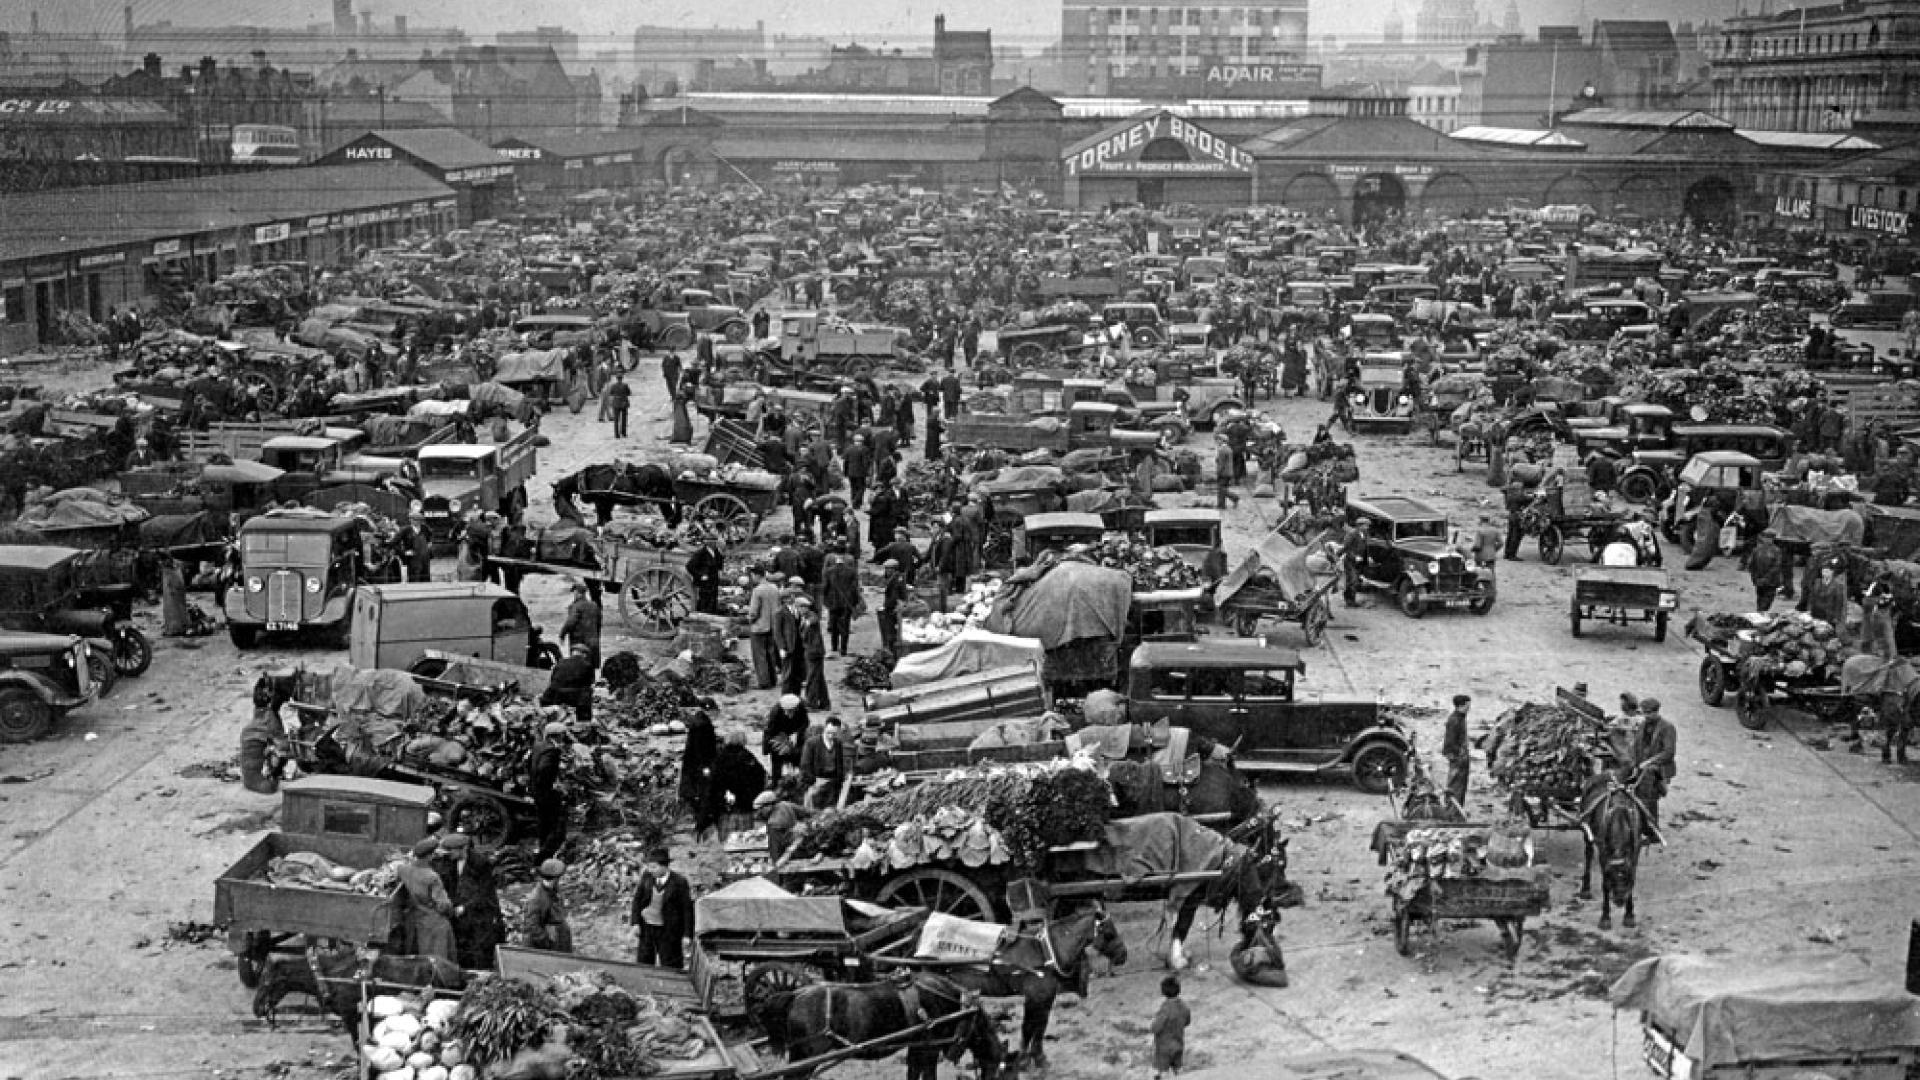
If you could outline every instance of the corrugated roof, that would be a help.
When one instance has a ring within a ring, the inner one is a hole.
[[[1732,123],[1712,114],[1697,110],[1643,110],[1596,108],[1567,113],[1561,119],[1562,124],[1656,129],[1703,128],[1731,130],[1735,127]]]
[[[842,162],[861,161],[924,161],[969,162],[980,160],[985,148],[984,134],[979,137],[916,141],[896,139],[863,139],[850,137],[815,139],[773,140],[759,139],[719,139],[714,144],[714,152],[724,159],[742,161],[819,160]]]
[[[1806,132],[1742,129],[1736,129],[1736,134],[1749,141],[1768,148],[1857,152],[1881,150],[1880,144],[1847,132]]]
[[[1528,129],[1473,125],[1469,125],[1452,132],[1449,137],[1462,142],[1545,149],[1584,150],[1587,145],[1557,131],[1542,129]]]
[[[388,129],[368,132],[373,136],[412,156],[443,170],[468,168],[501,164],[501,158],[494,150],[463,132],[450,128]]]
[[[514,142],[536,147],[555,157],[566,158],[586,158],[599,155],[637,150],[644,144],[647,136],[638,130],[625,130],[572,133],[540,134],[501,140],[502,143]]]
[[[0,258],[23,259],[93,250],[113,249],[159,240],[452,196],[452,189],[405,164],[301,167],[158,182],[0,195]]]

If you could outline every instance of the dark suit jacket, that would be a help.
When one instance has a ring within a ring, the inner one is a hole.
[[[773,640],[776,647],[782,656],[790,655],[800,647],[799,624],[790,607],[783,603],[774,615]]]
[[[662,910],[662,931],[670,938],[685,938],[692,933],[694,918],[690,884],[686,876],[678,872],[670,871],[664,885],[664,896]],[[631,921],[635,926],[642,923],[641,913],[653,901],[656,883],[652,875],[643,875],[635,894],[631,912]]]

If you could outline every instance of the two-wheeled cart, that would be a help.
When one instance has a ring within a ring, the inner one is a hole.
[[[1241,637],[1258,636],[1262,622],[1289,622],[1301,625],[1306,645],[1319,645],[1331,620],[1331,594],[1339,579],[1336,573],[1309,575],[1301,579],[1265,565],[1258,552],[1249,552],[1238,567],[1226,576],[1215,589],[1214,600],[1219,622],[1230,627]]]
[[[618,590],[618,610],[625,625],[637,635],[654,638],[668,638],[695,609],[694,583],[686,567],[693,552],[685,549],[660,547],[608,537],[595,537],[582,541],[591,549],[592,565],[489,556],[488,563],[523,573],[563,575],[581,580],[593,588]]]
[[[1548,871],[1542,865],[1510,868],[1488,865],[1469,875],[1454,876],[1431,868],[1431,853],[1437,849],[1487,843],[1495,828],[1490,825],[1420,821],[1391,821],[1377,827],[1371,843],[1381,865],[1398,866],[1411,857],[1423,870],[1400,879],[1390,876],[1388,884],[1395,948],[1403,957],[1413,954],[1413,932],[1422,927],[1437,940],[1441,920],[1490,920],[1499,929],[1506,962],[1513,963],[1523,942],[1526,919],[1544,914],[1549,902]]]

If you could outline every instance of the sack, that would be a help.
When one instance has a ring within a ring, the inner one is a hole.
[[[1719,553],[1723,555],[1731,555],[1735,553],[1739,544],[1739,527],[1737,522],[1730,521],[1720,529],[1718,541]]]
[[[576,415],[582,412],[589,395],[583,383],[576,381],[568,395],[567,402],[570,412]]]

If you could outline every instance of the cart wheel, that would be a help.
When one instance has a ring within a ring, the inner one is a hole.
[[[619,605],[621,617],[628,627],[641,636],[653,638],[672,637],[679,623],[695,610],[691,579],[682,571],[671,567],[661,566],[641,569],[628,578],[620,592]]]
[[[1645,472],[1634,472],[1620,479],[1617,488],[1619,495],[1628,502],[1639,504],[1646,504],[1654,502],[1658,493],[1653,476]]]
[[[1656,613],[1654,635],[1653,640],[1657,643],[1663,643],[1667,636],[1669,621],[1669,613],[1662,611]]]
[[[152,645],[142,632],[134,627],[123,625],[117,629],[113,637],[113,662],[120,675],[128,677],[136,677],[145,673],[150,667],[153,657]]]
[[[743,976],[743,996],[750,1016],[757,1015],[768,998],[779,993],[792,993],[804,987],[826,981],[816,968],[805,965],[779,961],[764,961],[748,967]]]
[[[1577,600],[1571,607],[1570,613],[1571,635],[1577,639],[1583,636],[1583,613]]]
[[[1727,687],[1727,675],[1724,665],[1717,659],[1710,655],[1702,659],[1697,680],[1701,700],[1710,707],[1719,707],[1723,705]]]
[[[952,872],[932,867],[924,867],[909,871],[888,880],[878,891],[875,902],[889,906],[909,905],[925,907],[931,910],[978,921],[994,921],[996,917],[994,905],[988,894],[966,878]]]
[[[510,838],[513,830],[513,814],[511,808],[501,799],[469,791],[455,798],[446,813],[446,832],[464,832],[472,837],[474,845],[491,848],[503,846]]]
[[[1239,611],[1233,615],[1233,625],[1236,635],[1243,637],[1251,637],[1256,635],[1259,618],[1258,613],[1250,611]]]
[[[1311,646],[1319,644],[1324,638],[1326,630],[1330,622],[1330,611],[1328,601],[1323,597],[1314,602],[1305,614],[1302,624],[1306,643]]]
[[[1742,690],[1736,697],[1736,716],[1742,727],[1751,730],[1763,730],[1767,725],[1765,714],[1765,698]]]
[[[758,529],[759,520],[740,497],[724,493],[714,493],[702,497],[693,508],[694,518],[710,530],[723,545],[731,546],[749,541]]]
[[[1421,619],[1425,613],[1425,600],[1418,585],[1410,580],[1402,582],[1397,592],[1398,604],[1404,615],[1412,619]]]
[[[1045,349],[1039,344],[1032,342],[1023,342],[1014,346],[1010,359],[1017,365],[1030,365],[1042,359],[1045,354]]]
[[[1393,917],[1393,935],[1396,951],[1403,957],[1410,956],[1412,951],[1410,937],[1411,912],[1404,902],[1396,901]]]
[[[750,325],[742,320],[730,320],[722,325],[721,332],[726,341],[733,344],[740,344],[746,340],[750,332]]]
[[[268,376],[257,373],[243,373],[240,378],[241,386],[249,391],[253,392],[262,412],[270,411],[276,408],[280,401],[281,394],[278,385]]]
[[[1564,536],[1560,526],[1550,522],[1543,526],[1537,541],[1539,553],[1544,564],[1551,565],[1558,565],[1564,553]]]

